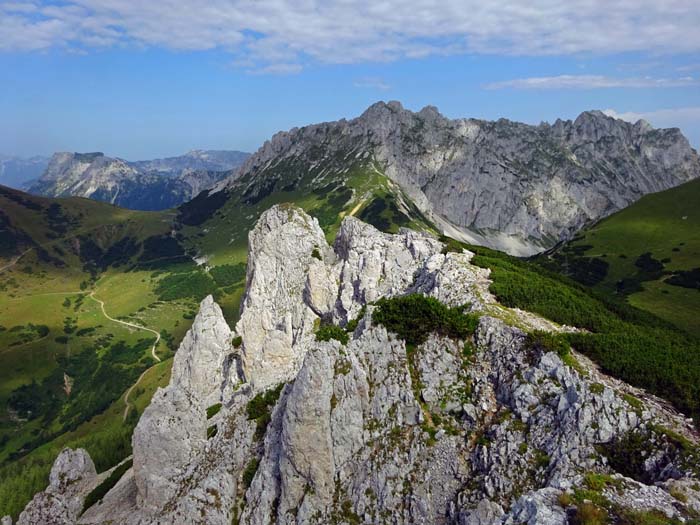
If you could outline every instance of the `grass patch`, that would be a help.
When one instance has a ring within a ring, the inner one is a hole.
[[[697,269],[700,258],[700,214],[697,209],[700,198],[700,180],[694,180],[675,188],[642,197],[639,201],[582,231],[572,240],[551,253],[538,257],[538,261],[600,291],[608,296],[616,296],[658,316],[696,336],[700,336],[700,295],[697,291],[699,273]],[[606,269],[591,280],[581,268],[593,259],[606,261]]]

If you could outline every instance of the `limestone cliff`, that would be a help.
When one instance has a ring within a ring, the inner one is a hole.
[[[488,291],[489,271],[471,264],[472,253],[443,253],[443,244],[432,237],[407,230],[387,235],[351,217],[345,219],[333,247],[328,245],[315,220],[297,208],[281,205],[266,211],[251,234],[247,286],[239,321],[232,332],[211,297],[205,299],[191,329],[176,354],[171,383],[157,392],[134,432],[134,465],[102,500],[80,515],[66,513],[65,523],[297,524],[320,523],[562,524],[568,524],[569,514],[591,496],[580,491],[595,483],[599,495],[622,509],[653,510],[668,520],[683,520],[700,510],[698,458],[671,448],[660,427],[683,434],[691,451],[697,438],[684,418],[658,400],[598,372],[585,358],[578,356],[580,366],[572,368],[555,353],[527,342],[528,330],[575,330],[499,304]],[[467,305],[471,313],[481,316],[474,335],[462,340],[431,333],[413,347],[373,320],[376,299],[420,293],[452,306]],[[633,436],[647,444],[643,475],[636,480],[615,472],[606,448]],[[316,340],[319,324],[349,325],[348,342]],[[40,493],[23,514],[49,520],[53,513]],[[65,502],[73,489],[54,487],[53,480],[46,493]]]
[[[399,185],[425,216],[447,234],[474,244],[488,245],[516,255],[530,255],[571,237],[583,226],[627,206],[645,194],[664,190],[700,176],[700,158],[678,129],[654,129],[643,120],[633,124],[590,110],[572,120],[534,126],[507,120],[449,119],[430,106],[415,113],[404,109],[398,102],[372,104],[359,118],[306,126],[274,135],[242,167],[217,187],[244,194],[253,203],[274,188],[294,187],[310,176],[332,185],[342,178],[351,165],[362,164],[370,171],[377,170]]]

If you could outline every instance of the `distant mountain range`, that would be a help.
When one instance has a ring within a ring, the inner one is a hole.
[[[170,176],[176,176],[187,170],[225,171],[233,169],[241,165],[251,154],[239,151],[219,150],[192,150],[184,155],[172,157],[142,161],[129,162],[130,165],[139,170],[145,172],[156,172]]]
[[[47,168],[50,158],[41,156],[34,156],[29,158],[25,158],[14,156],[0,156],[0,184],[18,189],[23,188],[26,183],[41,176]]]
[[[77,153],[61,152],[53,155],[40,178],[27,185],[27,191],[39,195],[53,197],[80,196],[111,203],[126,208],[142,210],[157,210],[170,208],[183,203],[227,176],[247,158],[248,154],[236,151],[213,151],[193,150],[182,156],[143,161],[130,162],[122,159],[109,157],[100,152],[90,153]]]

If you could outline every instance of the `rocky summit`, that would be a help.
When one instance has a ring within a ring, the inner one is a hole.
[[[534,126],[507,120],[448,119],[431,106],[414,113],[403,108],[399,102],[378,102],[356,119],[311,125],[276,134],[217,188],[244,194],[253,203],[271,192],[299,186],[306,176],[330,185],[359,165],[367,173],[381,173],[397,184],[410,201],[443,233],[470,243],[490,246],[515,255],[531,255],[572,237],[583,227],[629,205],[646,194],[670,188],[700,176],[700,158],[678,129],[655,129],[640,119],[635,125],[592,110],[580,114],[576,119]]]
[[[578,330],[499,304],[489,291],[489,270],[471,264],[472,252],[454,252],[430,235],[407,230],[388,235],[352,217],[346,217],[332,246],[327,243],[317,221],[291,205],[277,205],[263,214],[249,236],[247,283],[238,324],[230,329],[213,297],[207,297],[176,354],[169,386],[156,392],[133,434],[133,465],[119,477],[113,471],[97,475],[85,450],[64,450],[55,463],[48,488],[34,497],[19,518],[19,523],[238,524],[501,524],[562,525],[607,512],[620,523],[684,523],[700,513],[700,464],[698,438],[690,423],[661,400],[604,375],[585,357],[548,344],[548,333]],[[422,332],[401,321],[411,317],[414,307],[436,322]],[[583,122],[553,126],[547,132],[573,136],[588,127]],[[419,118],[440,119],[430,110]],[[373,109],[401,114],[398,108]],[[481,123],[469,133],[478,137]]]

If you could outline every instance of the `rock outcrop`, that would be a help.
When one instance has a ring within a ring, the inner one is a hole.
[[[471,264],[472,253],[443,253],[443,244],[427,235],[404,230],[395,235],[384,234],[348,216],[331,248],[315,221],[294,207],[276,206],[264,213],[251,235],[247,287],[235,333],[228,330],[218,307],[208,297],[177,354],[169,386],[157,392],[134,432],[134,465],[102,500],[70,523],[286,524],[361,523],[492,525],[539,524],[566,525],[576,507],[604,501],[616,512],[652,512],[669,520],[686,520],[698,504],[698,461],[668,448],[663,426],[685,434],[688,450],[697,446],[697,438],[679,423],[684,419],[658,402],[631,400],[628,387],[601,374],[583,358],[574,369],[555,353],[528,340],[527,330],[569,330],[530,314],[500,306],[488,291],[488,271]],[[427,295],[480,316],[475,332],[462,340],[434,333],[410,345],[375,321],[376,300],[411,293]],[[644,471],[632,476],[614,471],[620,442],[646,443]],[[346,340],[317,340],[315,333],[321,323],[348,327]],[[234,336],[242,338],[240,347],[229,343]]]
[[[505,120],[447,119],[432,106],[415,113],[404,109],[398,101],[371,105],[359,118],[307,126],[274,135],[230,177],[217,186],[245,196],[254,203],[275,188],[293,186],[310,177],[320,181],[317,189],[343,181],[350,166],[363,168],[369,174],[379,171],[396,183],[424,215],[445,233],[472,243],[491,246],[518,255],[530,255],[573,236],[581,227],[623,208],[648,193],[664,190],[700,176],[700,158],[678,129],[654,129],[643,121],[633,124],[589,110],[573,120],[535,126]]]
[[[75,523],[82,511],[85,498],[91,489],[96,485],[97,475],[94,464],[89,455],[84,449],[73,450],[66,448],[59,454],[52,467],[49,478],[49,484],[45,491],[38,493],[19,516],[18,525],[35,525],[39,523],[49,525],[60,525],[68,523]]]
[[[236,368],[226,365],[231,362],[232,335],[219,306],[209,296],[202,301],[199,312],[175,355],[170,384],[164,389],[158,389],[139,421],[133,435],[134,481],[138,489],[138,504],[145,509],[157,509],[178,494],[178,479],[197,459],[205,449],[207,440],[207,408],[219,402],[230,381],[238,382]]]

